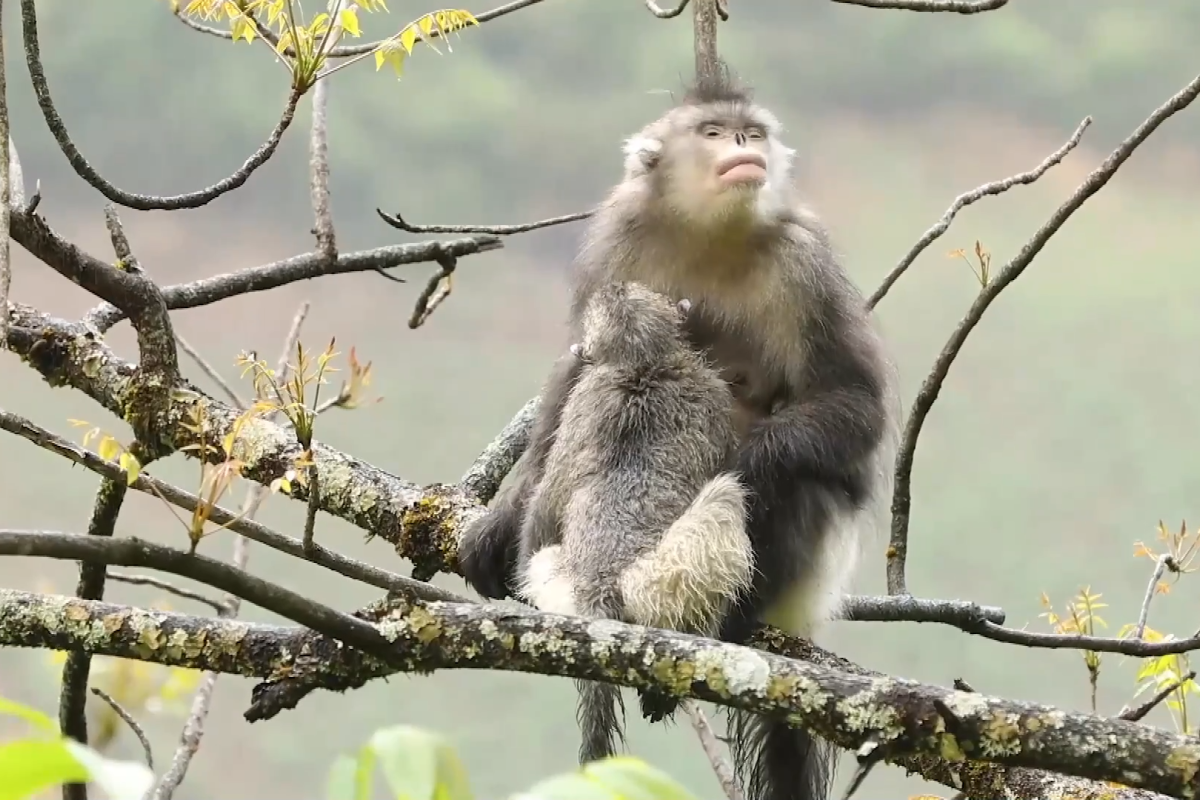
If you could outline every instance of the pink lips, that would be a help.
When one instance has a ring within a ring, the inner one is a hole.
[[[719,164],[717,172],[723,183],[762,182],[766,177],[765,160],[762,156],[752,153],[744,153],[729,158]]]

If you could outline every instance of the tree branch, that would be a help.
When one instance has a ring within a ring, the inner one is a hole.
[[[718,0],[692,0],[693,14],[695,73],[698,79],[705,75],[714,75],[719,67],[719,61],[717,44]]]
[[[722,752],[718,738],[713,731],[705,713],[695,701],[688,700],[681,705],[688,716],[706,755],[728,800],[745,800],[732,766]]]
[[[482,235],[441,242],[433,241],[388,246],[338,255],[337,262],[330,264],[321,252],[311,252],[268,264],[186,283],[164,287],[161,291],[168,309],[174,310],[204,306],[237,296],[269,290],[293,283],[325,276],[370,271],[378,271],[404,265],[436,261],[445,256],[456,258],[500,249],[503,245],[499,237]],[[111,301],[92,310],[84,319],[102,334],[127,316]],[[40,258],[40,254],[15,235],[16,240]],[[81,259],[92,259],[85,254],[79,253]]]
[[[2,4],[0,0],[0,148],[4,149],[0,157],[0,349],[5,349],[9,324],[8,301],[11,285],[10,220],[13,194],[12,190],[13,176],[10,155],[16,148],[12,147],[7,99],[7,91]]]
[[[1102,769],[1117,772],[1145,752],[1145,738],[1167,746],[1150,757],[1156,771],[1188,770],[1195,741],[1123,721],[1115,741],[1132,741],[1106,761],[1113,721],[899,681],[865,669],[803,641],[782,636],[778,631],[760,632],[756,645],[779,651],[783,657],[663,631],[611,623],[599,627],[586,621],[494,606],[418,605],[397,601],[378,610],[385,628],[397,634],[392,646],[409,657],[408,671],[425,672],[440,668],[490,669],[494,660],[520,671],[586,677],[626,685],[655,685],[693,697],[732,688],[736,703],[720,697],[712,702],[759,710],[754,690],[765,683],[784,687],[784,704],[800,693],[811,702],[798,722],[843,711],[845,720],[819,732],[837,745],[853,749],[880,726],[900,735],[905,750],[913,737],[921,737],[922,748],[914,754],[891,746],[888,760],[974,797],[1008,796],[1021,800],[1041,800],[1052,796],[1125,800],[1152,800],[1149,792],[1091,783],[1027,769],[1006,769],[986,762],[1035,760],[1049,763],[1070,759],[1090,771],[1098,760]],[[207,618],[0,589],[0,646],[66,649],[83,646],[96,655],[131,657],[155,663],[259,678],[302,672],[322,681],[325,688],[338,692],[393,671],[379,660],[304,629]],[[984,749],[945,731],[933,700],[952,708],[967,706],[973,731],[982,724],[990,755],[971,762],[956,760],[955,752],[978,758]],[[673,679],[691,667],[699,677],[693,693]],[[722,683],[724,668],[732,664],[756,667]],[[1085,764],[1066,752],[1073,746],[1089,754]],[[1050,721],[1038,730],[1028,721],[1035,716]],[[351,655],[354,665],[347,670],[342,653]],[[255,688],[254,701],[261,704],[261,688]]]
[[[354,580],[389,591],[409,592],[416,596],[431,600],[465,601],[450,591],[377,568],[316,545],[312,553],[306,553],[299,539],[278,533],[255,521],[243,518],[217,505],[211,510],[208,517],[211,522],[291,556],[306,560]],[[16,415],[0,410],[0,429],[6,430],[101,475],[115,479],[124,479],[124,473],[120,467]],[[156,496],[190,512],[198,506],[200,498],[168,483],[155,479],[144,470],[130,488]]]
[[[310,194],[315,223],[313,231],[317,241],[317,251],[323,254],[330,263],[335,263],[337,258],[336,237],[330,205],[328,149],[327,133],[328,129],[327,114],[327,104],[328,80],[320,80],[315,83],[312,99],[312,116],[310,146]]]
[[[59,723],[62,733],[82,744],[88,744],[86,705],[91,662],[91,655],[85,651],[76,649],[68,652],[61,674],[61,688],[59,704]],[[103,478],[96,496],[91,519],[87,531],[89,537],[112,538],[126,492],[124,480]],[[103,600],[107,566],[102,562],[84,561],[80,564],[76,596],[86,600]],[[63,784],[63,800],[87,800],[88,794],[87,784],[80,782]]]
[[[116,700],[99,688],[93,686],[90,691],[110,706],[114,713],[132,730],[142,747],[147,766],[153,771],[154,765],[152,748],[145,732],[129,712],[120,705]]]
[[[165,580],[146,575],[139,575],[110,572],[106,575],[110,580],[131,585],[149,586],[185,599],[189,599],[209,606],[219,613],[226,611],[227,605],[201,593],[177,586]]]
[[[687,7],[689,0],[679,0],[678,4],[673,8],[664,9],[659,6],[652,0],[644,0],[647,9],[656,17],[660,19],[669,19],[679,16]]]
[[[1069,152],[1078,145],[1084,132],[1090,125],[1093,119],[1089,116],[1084,119],[1067,142],[1032,170],[982,185],[971,191],[958,196],[936,224],[927,231],[884,279],[882,283],[869,298],[867,304],[868,309],[873,309],[886,295],[891,288],[925,250],[946,232],[959,211],[985,197],[998,195],[1018,185],[1032,184],[1051,168],[1061,162]]]
[[[130,318],[137,334],[141,368],[156,375],[159,383],[171,383],[178,379],[178,363],[167,306],[156,285],[140,271],[113,267],[87,254],[57,234],[36,214],[19,213],[14,210],[11,215],[11,236],[27,250],[60,274],[119,309]],[[145,440],[148,445],[153,443],[152,437]]]
[[[200,207],[243,185],[254,171],[268,161],[276,150],[285,132],[292,122],[298,101],[304,92],[293,89],[290,93],[281,118],[263,145],[250,156],[233,174],[205,189],[185,194],[163,197],[137,194],[124,191],[105,180],[86,160],[72,141],[52,99],[40,57],[35,0],[21,0],[22,25],[26,61],[37,100],[47,125],[71,166],[80,177],[114,203],[138,210],[174,210]]]
[[[407,223],[399,213],[393,215],[376,208],[377,214],[389,225],[405,232],[420,233],[487,234],[501,236],[527,232],[590,218],[595,214],[594,210],[573,213],[527,223],[504,225],[419,225]]]
[[[1007,5],[1008,0],[832,0],[836,3],[859,6],[874,9],[889,9],[922,12],[943,12],[963,14],[975,14],[999,9]]]
[[[923,424],[939,394],[950,368],[970,333],[979,322],[987,309],[1003,290],[1019,277],[1050,239],[1085,201],[1100,190],[1139,146],[1167,119],[1190,104],[1200,92],[1200,75],[1156,110],[1095,169],[1022,248],[983,288],[947,342],[913,403],[896,460],[890,541],[887,554],[887,578],[889,594],[902,594],[907,592],[904,579],[911,505],[911,480],[915,451]]]

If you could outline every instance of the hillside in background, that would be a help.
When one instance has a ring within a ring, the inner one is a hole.
[[[1042,630],[1040,592],[1060,606],[1084,585],[1103,593],[1110,634],[1135,617],[1151,564],[1132,555],[1134,542],[1198,516],[1195,472],[1199,272],[1189,238],[1200,215],[1200,111],[1174,117],[1070,222],[987,314],[951,372],[917,449],[909,585],[915,593],[1004,606],[1010,625]],[[720,31],[722,54],[785,123],[811,203],[826,217],[855,278],[868,292],[964,190],[1036,166],[1091,114],[1083,145],[1040,181],[966,209],[878,308],[907,404],[978,288],[967,266],[945,253],[982,241],[997,266],[1008,260],[1093,167],[1150,112],[1200,71],[1191,34],[1200,22],[1200,6],[1188,0],[1015,2],[1001,11],[971,17],[878,11],[813,0],[731,0],[732,18]],[[367,60],[334,76],[330,89],[333,209],[344,251],[415,238],[384,226],[373,210],[400,211],[413,223],[517,223],[588,207],[617,179],[621,139],[660,112],[692,68],[690,20],[657,21],[635,0],[549,0],[464,33],[444,55],[419,50],[399,82]],[[316,438],[413,481],[453,481],[538,386],[564,342],[565,269],[582,228],[575,224],[512,238],[503,250],[463,260],[452,296],[425,327],[409,331],[405,321],[432,265],[409,267],[405,286],[369,273],[322,280],[175,314],[177,330],[235,381],[237,352],[253,348],[273,360],[298,303],[314,301],[302,340],[371,359],[383,403],[320,418]],[[171,194],[209,185],[234,170],[271,130],[286,98],[286,75],[264,47],[230,43],[187,30],[158,1],[39,4],[43,60],[56,102],[79,148],[107,179],[130,191]],[[517,674],[446,672],[427,677],[397,677],[345,695],[319,693],[268,723],[243,722],[251,681],[222,677],[205,741],[177,800],[316,797],[334,754],[355,748],[377,726],[406,721],[445,732],[458,744],[480,797],[501,797],[572,763],[578,742],[571,682]],[[160,282],[172,283],[260,264],[310,249],[305,103],[278,154],[239,190],[197,211],[121,214],[141,264]],[[987,693],[1088,709],[1090,688],[1079,652],[1014,649],[937,626],[843,624],[829,633],[831,648],[874,669],[942,685],[960,677]],[[99,195],[74,175],[46,129],[28,83],[13,4],[5,21],[9,97],[27,184],[39,179],[48,222],[91,253],[110,258]],[[0,436],[0,498],[6,526],[78,531],[89,515],[96,478],[12,436]],[[125,427],[77,393],[50,389],[10,353],[0,353],[0,406],[74,438],[68,418],[85,419],[124,435]],[[630,716],[631,748],[709,797],[719,790],[688,726],[651,728]],[[374,598],[374,591],[255,546],[249,569],[347,610]],[[61,316],[79,316],[94,300],[16,248],[12,298]],[[44,652],[0,652],[0,694],[52,709],[58,669]],[[76,580],[73,564],[0,559],[0,585],[70,593]],[[117,530],[180,546],[185,534],[160,502],[131,496]],[[401,570],[390,548],[337,520],[322,517],[318,537],[352,556]],[[1191,634],[1200,587],[1188,579],[1154,607],[1153,627]],[[1105,657],[1100,711],[1115,713],[1133,695],[1134,662]],[[893,768],[870,775],[859,796],[907,796],[924,787]],[[385,34],[429,8],[393,0],[390,16],[367,15],[364,36]],[[303,508],[272,498],[259,519],[291,534],[301,530]],[[180,718],[146,721],[160,759],[175,745]],[[882,545],[861,568],[859,592],[883,591]],[[196,466],[179,457],[155,469],[161,477],[194,487]],[[141,604],[158,598],[153,590],[117,585],[109,595]],[[230,538],[217,533],[201,551],[225,557]],[[123,355],[135,354],[127,325],[111,337]],[[125,732],[113,750],[136,758],[138,744]],[[187,376],[212,388],[189,361]],[[275,619],[246,607],[249,620]]]

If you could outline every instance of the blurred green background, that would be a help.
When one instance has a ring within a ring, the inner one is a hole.
[[[1038,595],[1045,590],[1059,608],[1085,584],[1102,593],[1109,635],[1133,620],[1153,564],[1133,557],[1133,543],[1196,514],[1198,267],[1190,240],[1200,216],[1200,109],[1170,120],[1072,220],[989,312],[954,365],[917,450],[909,586],[917,594],[1003,605],[1011,625],[1045,630]],[[856,280],[869,292],[957,196],[981,183],[1035,167],[1089,114],[1096,120],[1079,149],[1037,183],[966,209],[879,307],[907,404],[978,287],[967,266],[945,254],[982,240],[998,269],[1107,153],[1200,69],[1191,32],[1200,24],[1200,5],[1190,0],[1028,0],[976,17],[877,11],[815,0],[732,2],[732,19],[720,27],[720,51],[786,124],[806,193],[826,218]],[[659,113],[692,70],[690,19],[655,20],[637,0],[550,0],[464,33],[445,56],[420,49],[399,82],[367,60],[334,76],[330,89],[333,208],[343,251],[406,240],[377,219],[377,205],[417,223],[512,223],[577,210],[595,203],[619,175],[621,139]],[[331,337],[373,363],[382,404],[320,418],[317,438],[414,481],[454,481],[523,402],[534,394],[563,341],[565,271],[582,227],[576,224],[508,239],[504,250],[463,260],[452,298],[418,331],[405,323],[431,265],[409,267],[404,287],[369,273],[322,280],[175,314],[177,329],[236,381],[236,352],[254,348],[273,360],[298,303],[314,301],[302,340],[318,348]],[[235,169],[271,129],[287,95],[286,74],[261,45],[234,44],[186,30],[159,1],[41,4],[42,51],[51,89],[76,143],[101,173],[126,190],[169,195],[209,185]],[[446,673],[378,682],[344,696],[320,692],[269,723],[243,722],[251,681],[221,678],[205,739],[178,800],[318,797],[331,758],[356,747],[378,726],[405,721],[444,732],[460,747],[479,797],[501,797],[572,765],[578,743],[571,682],[521,674]],[[305,103],[278,154],[238,191],[194,212],[122,213],[136,253],[158,281],[172,283],[249,267],[310,249]],[[841,623],[826,636],[830,647],[873,668],[947,686],[957,676],[987,693],[1087,709],[1090,694],[1081,653],[1007,647],[935,625]],[[28,84],[14,3],[5,21],[10,108],[28,186],[39,180],[49,223],[91,252],[109,258],[99,195],[73,174],[45,127]],[[0,498],[5,526],[83,530],[97,479],[16,438],[0,436]],[[10,354],[0,352],[0,405],[76,439],[67,418],[82,418],[126,437],[127,429],[76,392],[50,389]],[[668,730],[630,718],[630,747],[709,798],[720,791],[687,723]],[[374,599],[376,592],[255,546],[249,568],[343,609]],[[95,301],[16,247],[12,298],[72,318]],[[0,694],[54,709],[57,673],[46,652],[0,652]],[[118,532],[183,546],[183,529],[154,498],[138,494],[127,501]],[[0,560],[0,585],[72,592],[76,569],[68,562]],[[1155,603],[1150,626],[1184,636],[1194,632],[1198,592],[1194,577]],[[403,569],[386,545],[323,516],[319,539],[390,569]],[[1099,711],[1113,714],[1133,695],[1136,661],[1105,656]],[[882,767],[860,788],[859,797],[901,797],[934,787]],[[384,35],[432,7],[392,0],[390,16],[365,15],[365,36]],[[300,505],[273,498],[259,519],[296,536],[304,518]],[[163,764],[176,744],[181,718],[144,719]],[[863,563],[858,591],[883,591],[882,544]],[[177,457],[154,471],[194,488],[196,464]],[[154,590],[111,584],[108,597],[143,604],[161,598]],[[208,555],[227,556],[231,539],[218,533],[201,546]],[[111,751],[136,758],[137,742],[123,731]],[[123,354],[135,355],[124,324],[110,337]],[[272,616],[249,607],[243,617],[268,621]],[[188,376],[210,386],[189,361]]]

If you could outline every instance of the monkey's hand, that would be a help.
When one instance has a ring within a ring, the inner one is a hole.
[[[502,503],[466,528],[458,543],[458,561],[460,572],[472,588],[485,598],[500,599],[513,595],[520,515],[511,504]]]

